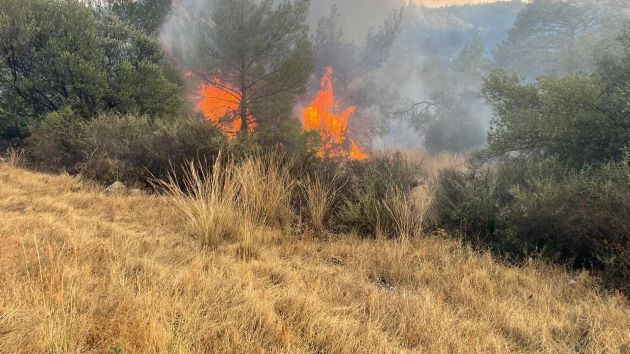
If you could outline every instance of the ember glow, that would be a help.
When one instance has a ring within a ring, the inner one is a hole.
[[[198,101],[196,107],[197,111],[202,112],[207,121],[218,127],[227,137],[233,137],[238,134],[242,126],[241,118],[239,113],[240,97],[239,91],[233,87],[228,83],[224,82],[217,78],[212,78],[208,84],[204,83],[199,85],[198,92]],[[248,126],[251,132],[254,128],[254,123],[250,118]]]
[[[327,67],[320,83],[320,89],[315,97],[303,111],[303,130],[308,131],[315,130],[319,132],[322,142],[322,146],[318,153],[319,156],[338,157],[344,157],[357,160],[362,160],[368,157],[352,140],[348,138],[348,119],[355,111],[355,107],[350,107],[343,109],[339,109],[339,103],[335,100],[333,83],[332,79],[333,71],[332,67]]]

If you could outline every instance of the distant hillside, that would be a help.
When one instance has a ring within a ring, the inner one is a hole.
[[[517,1],[484,4],[462,5],[435,8],[410,5],[406,11],[406,20],[403,27],[400,40],[407,45],[414,43],[410,47],[417,48],[424,55],[437,55],[450,58],[477,34],[480,35],[486,47],[486,51],[490,53],[506,37],[516,18],[517,14],[526,4]]]

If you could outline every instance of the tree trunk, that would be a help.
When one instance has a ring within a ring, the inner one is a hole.
[[[240,109],[241,129],[240,133],[244,135],[247,135],[249,130],[248,124],[248,120],[247,97],[244,91],[241,95]]]
[[[241,68],[240,87],[241,95],[240,106],[240,110],[241,128],[240,132],[243,136],[247,136],[249,132],[248,121],[248,106],[247,102],[248,98],[247,94],[245,72],[244,61],[242,60]]]

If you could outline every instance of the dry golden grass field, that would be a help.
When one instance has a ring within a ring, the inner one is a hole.
[[[593,278],[534,261],[520,267],[505,266],[487,254],[480,254],[450,238],[438,235],[413,238],[409,241],[362,240],[352,235],[323,238],[292,236],[268,228],[245,260],[238,242],[224,242],[214,249],[202,248],[199,242],[185,233],[180,216],[165,197],[141,195],[131,196],[107,196],[100,188],[65,176],[53,176],[25,171],[0,162],[0,353],[352,353],[393,353],[416,352],[441,353],[630,353],[630,305],[622,296],[598,291]]]

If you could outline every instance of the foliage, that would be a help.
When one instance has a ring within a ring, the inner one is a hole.
[[[447,170],[440,176],[436,201],[439,214],[438,218],[440,226],[448,229],[462,230],[465,237],[479,245],[488,245],[497,252],[515,260],[538,254],[579,267],[593,268],[601,272],[612,285],[627,286],[630,275],[630,255],[628,251],[630,243],[630,160],[626,159],[619,162],[611,162],[596,168],[587,168],[579,171],[568,169],[555,160],[526,161],[512,161],[494,168],[476,168],[467,173]]]
[[[90,121],[82,121],[76,116],[52,113],[27,141],[26,150],[30,161],[37,167],[52,170],[65,170],[71,173],[82,173],[85,177],[108,183],[119,181],[130,183],[146,184],[149,178],[166,178],[174,167],[177,173],[189,161],[200,161],[206,163],[211,163],[226,143],[219,132],[200,118],[164,118],[154,119],[144,116],[128,116],[104,115]]]
[[[337,180],[344,186],[340,188],[339,197],[341,202],[337,207],[335,214],[336,227],[340,230],[347,231],[352,230],[365,235],[373,235],[378,232],[382,232],[389,236],[394,236],[398,228],[395,217],[384,204],[385,200],[394,193],[407,196],[411,193],[412,189],[418,185],[418,168],[406,161],[402,155],[397,154],[393,156],[376,157],[365,161],[350,161],[342,171],[341,177]]]
[[[630,138],[630,126],[627,122],[628,114],[624,108],[610,103],[611,97],[605,92],[603,79],[596,76],[574,75],[563,77],[544,77],[531,84],[523,84],[514,76],[510,76],[497,70],[487,78],[484,84],[484,95],[493,106],[495,113],[488,139],[489,152],[496,156],[514,153],[547,156],[556,156],[561,160],[578,167],[587,164],[597,164],[612,159],[619,160]]]
[[[477,34],[474,38],[463,47],[454,59],[452,66],[458,80],[464,83],[477,83],[483,75],[485,70],[488,66],[488,61],[485,55],[485,48],[484,43],[480,35]]]
[[[162,25],[167,17],[170,13],[172,4],[172,0],[105,0],[107,6],[106,11],[111,11],[124,21],[128,23],[134,27],[142,30],[149,34],[157,35]]]
[[[61,111],[49,113],[44,119],[41,124],[26,141],[26,154],[29,161],[46,169],[65,170],[69,172],[74,172],[75,168],[81,161],[85,161],[84,153],[86,153],[83,141],[83,134],[84,126],[81,118],[69,109],[66,109]]]
[[[37,122],[50,113],[69,108],[83,117],[92,117],[102,110],[114,110],[120,113],[149,114],[154,115],[172,113],[177,111],[181,102],[180,85],[166,77],[161,48],[157,40],[126,24],[110,13],[98,12],[77,0],[54,1],[50,0],[7,0],[0,4],[0,125],[0,138],[22,137],[26,135],[29,122],[33,120]]]
[[[593,70],[595,61],[593,59],[595,53],[604,49],[611,40],[610,35],[619,32],[623,11],[621,1],[618,5],[611,1],[587,0],[536,0],[529,2],[519,14],[506,40],[500,44],[495,53],[495,59],[498,67],[511,72],[514,71],[530,80],[544,74],[567,74]]]
[[[630,243],[630,188],[630,167],[627,152],[630,133],[627,99],[629,77],[630,39],[624,34],[614,45],[617,49],[599,56],[593,74],[545,75],[532,82],[523,82],[515,75],[509,75],[500,70],[492,72],[484,81],[483,94],[494,110],[494,117],[488,137],[488,148],[481,156],[499,158],[495,164],[480,164],[468,172],[446,171],[439,179],[436,201],[440,226],[463,231],[464,236],[476,244],[487,246],[513,260],[520,260],[534,254],[575,266],[595,269],[612,285],[627,291],[630,275],[628,247]],[[534,1],[527,6],[559,6],[563,9],[570,9],[572,2],[548,2]],[[582,21],[575,16],[567,21]]]
[[[303,157],[311,157],[315,156],[319,143],[319,133],[312,131],[303,131],[302,124],[299,120],[293,119],[284,119],[278,118],[268,120],[257,128],[251,137],[252,138],[250,143],[267,153],[279,153],[287,158],[294,159],[299,159]]]
[[[275,2],[271,0],[206,0],[203,7],[192,18],[180,19],[182,23],[171,35],[185,37],[185,43],[170,43],[174,51],[186,67],[204,82],[232,98],[228,104],[239,106],[229,119],[241,121],[241,133],[249,132],[249,121],[262,124],[266,120],[288,117],[298,95],[303,93],[313,65],[311,44],[308,38],[308,28],[305,23],[309,5],[309,0]],[[187,46],[190,41],[194,44],[191,49]]]

